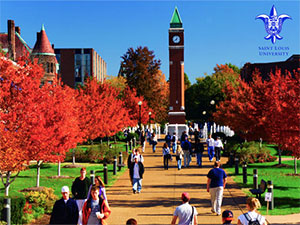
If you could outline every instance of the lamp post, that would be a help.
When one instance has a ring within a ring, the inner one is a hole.
[[[138,102],[139,108],[139,121],[138,126],[139,124],[139,128],[141,131],[141,109],[142,101],[140,101]]]
[[[149,125],[150,127],[151,119],[151,114],[153,113],[149,112]]]

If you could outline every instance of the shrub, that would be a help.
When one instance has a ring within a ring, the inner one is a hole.
[[[42,191],[32,191],[24,193],[26,200],[31,204],[33,209],[37,209],[39,207],[43,208],[45,213],[49,214],[52,212],[52,208],[54,204],[57,199],[57,197],[54,193],[54,190],[51,188],[44,187]]]
[[[278,158],[274,156],[271,156],[270,151],[265,147],[260,148],[258,143],[254,142],[246,142],[241,144],[235,145],[235,147],[237,156],[240,158],[240,162],[253,163],[273,162],[274,161]]]
[[[139,140],[139,135],[136,133],[128,133],[126,140],[127,141],[129,141],[132,140],[135,136],[136,140]]]
[[[121,131],[120,131],[116,134],[117,140],[122,141],[123,141],[127,138],[123,135],[125,134]]]
[[[11,199],[11,224],[22,224],[22,220],[23,210],[25,203],[25,198],[19,197],[14,197],[12,198]],[[4,198],[2,197],[0,197],[0,220],[4,220],[3,210],[4,204]]]

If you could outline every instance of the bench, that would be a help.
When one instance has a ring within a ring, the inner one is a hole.
[[[256,195],[256,199],[257,197],[261,203],[261,194],[262,194],[266,191],[267,185],[266,181],[262,179],[261,181],[258,189],[250,189],[250,191],[251,193]]]

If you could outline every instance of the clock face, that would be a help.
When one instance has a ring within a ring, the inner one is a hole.
[[[178,43],[180,42],[180,37],[176,35],[175,36],[174,35],[172,39],[173,41],[173,42],[177,44]]]

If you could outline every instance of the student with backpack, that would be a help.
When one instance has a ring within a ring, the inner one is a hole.
[[[251,197],[249,197],[246,202],[246,206],[248,210],[248,212],[243,214],[238,217],[238,225],[267,225],[267,222],[265,221],[265,217],[264,217],[255,211],[261,207],[261,205],[258,199]]]
[[[169,131],[165,137],[165,141],[167,144],[170,149],[171,147],[171,134],[170,136]]]

